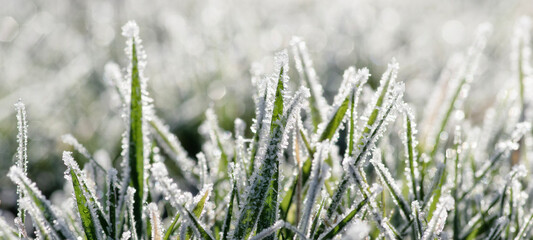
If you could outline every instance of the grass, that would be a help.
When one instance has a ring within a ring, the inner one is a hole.
[[[118,168],[105,167],[92,158],[92,154],[71,135],[63,137],[84,159],[74,159],[72,152],[64,151],[65,177],[70,186],[63,206],[52,205],[27,176],[27,118],[23,102],[16,103],[19,145],[16,162],[7,175],[17,186],[19,211],[13,226],[0,217],[0,238],[5,239],[165,239],[339,239],[350,229],[372,238],[387,239],[530,239],[533,219],[532,202],[527,196],[533,190],[526,164],[532,134],[526,112],[529,106],[524,89],[530,74],[528,29],[519,24],[515,53],[517,93],[521,96],[512,104],[495,103],[494,111],[510,114],[514,105],[519,106],[521,118],[505,118],[503,123],[480,127],[472,126],[468,119],[452,120],[454,112],[464,110],[460,103],[467,98],[466,90],[475,79],[478,62],[490,32],[483,24],[457,73],[450,80],[449,89],[435,89],[448,95],[430,118],[438,123],[422,134],[424,138],[419,144],[416,118],[413,110],[403,99],[405,84],[398,79],[399,64],[393,59],[382,77],[378,88],[372,93],[362,91],[370,77],[368,69],[351,67],[346,70],[340,88],[331,105],[327,104],[304,42],[298,38],[292,41],[292,52],[301,87],[294,91],[289,88],[289,52],[282,51],[276,55],[275,68],[272,75],[263,77],[255,84],[256,116],[251,136],[244,135],[245,123],[237,118],[234,135],[221,128],[212,109],[206,110],[206,120],[201,129],[205,136],[204,150],[193,159],[184,151],[180,141],[157,116],[147,90],[147,78],[143,75],[146,59],[137,25],[130,21],[123,27],[129,64],[124,77],[113,79],[114,87],[124,107],[124,126],[122,160]],[[180,177],[169,176],[167,168],[170,164],[179,169]],[[366,225],[367,232],[354,226],[353,221]],[[443,133],[453,136],[453,141],[442,138]],[[361,104],[359,98],[371,99]],[[487,160],[479,156],[491,155]],[[81,168],[77,162],[86,162]]]

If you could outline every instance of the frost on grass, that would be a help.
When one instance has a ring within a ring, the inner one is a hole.
[[[202,151],[193,158],[188,156],[181,143],[166,124],[154,115],[153,104],[146,91],[147,79],[144,75],[146,60],[138,26],[132,21],[123,27],[129,64],[123,74],[116,63],[106,64],[104,78],[120,97],[126,128],[123,135],[121,163],[118,170],[107,164],[102,175],[91,167],[97,165],[90,153],[70,134],[62,139],[90,161],[82,170],[67,151],[62,159],[67,167],[65,178],[73,185],[74,193],[66,198],[60,209],[52,205],[26,176],[27,146],[27,123],[23,104],[17,103],[18,149],[14,166],[8,175],[19,187],[19,214],[12,229],[0,217],[0,238],[28,238],[20,212],[25,211],[32,220],[37,238],[62,239],[88,238],[155,239],[250,239],[348,239],[367,236],[389,239],[446,239],[453,234],[454,239],[527,239],[531,233],[533,217],[528,196],[533,191],[528,181],[527,162],[509,163],[509,155],[518,149],[529,155],[532,149],[529,116],[525,114],[529,101],[512,89],[503,89],[487,112],[483,121],[469,116],[479,113],[463,105],[476,74],[490,30],[483,24],[466,54],[452,58],[443,73],[424,117],[429,128],[423,127],[419,134],[414,110],[403,101],[404,85],[398,78],[399,64],[394,60],[388,65],[375,92],[368,85],[369,69],[348,68],[340,81],[340,87],[330,107],[326,102],[305,43],[297,37],[290,43],[301,88],[290,90],[288,51],[276,53],[273,74],[265,75],[260,66],[254,65],[251,71],[256,117],[249,124],[240,119],[234,120],[234,134],[220,128],[214,106],[206,111],[206,120],[200,131],[206,136]],[[522,83],[521,90],[527,89],[531,75],[530,56],[530,20],[519,20],[513,38],[510,72]],[[354,223],[364,230],[348,226]],[[450,121],[460,115],[459,121]]]
[[[21,201],[21,208],[27,211],[36,221],[33,221],[42,232],[40,233],[55,236],[60,236],[73,239],[74,235],[69,228],[64,219],[57,217],[61,214],[56,213],[58,210],[52,207],[52,205],[44,196],[36,186],[34,182],[30,181],[24,173],[23,170],[16,166],[12,166],[9,171],[8,176],[21,190],[24,196]]]

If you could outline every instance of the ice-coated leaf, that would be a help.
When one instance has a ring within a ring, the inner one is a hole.
[[[446,222],[446,219],[450,210],[453,209],[454,201],[451,196],[445,196],[440,199],[434,214],[429,223],[421,239],[426,240],[433,239],[433,237],[438,236],[442,231]]]
[[[72,157],[70,152],[63,152],[63,160],[67,168],[68,174],[74,190],[74,196],[76,200],[79,214],[85,234],[88,239],[102,239],[101,232],[102,228],[99,220],[96,208],[95,203],[86,197],[90,194],[86,192],[82,182],[85,177],[81,172],[77,164]]]
[[[416,137],[417,129],[414,114],[411,108],[406,104],[404,106],[404,119],[405,129],[402,138],[404,144],[406,163],[406,167],[405,174],[408,181],[411,185],[409,189],[411,194],[416,198],[414,199],[420,200],[419,195],[419,185],[418,181],[420,173],[419,165],[418,160],[418,154],[416,150],[418,145]]]
[[[21,239],[17,235],[25,236],[21,234],[23,233],[18,232],[9,225],[5,220],[3,216],[0,216],[0,239],[13,240]]]
[[[224,240],[228,239],[228,234],[230,229],[231,221],[233,213],[234,200],[236,195],[238,194],[237,190],[237,186],[235,182],[234,181],[232,188],[229,204],[228,209],[227,207],[226,215],[223,226],[223,231],[221,239]]]
[[[400,189],[391,174],[388,168],[382,163],[380,151],[374,151],[374,156],[371,161],[372,164],[376,170],[376,172],[393,197],[394,203],[399,207],[403,217],[408,221],[411,219],[411,211],[410,207],[407,202],[403,197]]]
[[[152,232],[151,231],[152,240],[162,240],[162,225],[158,208],[156,204],[154,203],[150,203],[147,208],[148,210],[150,221]]]
[[[367,198],[366,198],[359,202],[355,208],[348,212],[348,214],[332,228],[328,230],[323,233],[319,233],[320,235],[319,237],[314,239],[332,239],[343,230],[346,225],[355,217],[357,213],[361,211],[361,209],[365,206],[367,202]]]
[[[62,239],[75,239],[74,235],[62,218],[58,217],[57,209],[53,208],[51,204],[37,188],[36,185],[27,178],[22,169],[17,166],[12,166],[9,171],[8,176],[17,186],[19,186],[25,197],[25,203],[21,207],[27,211],[33,218],[35,224],[42,224],[41,233],[45,234],[49,233],[57,236]]]
[[[287,147],[289,133],[297,121],[303,101],[308,97],[309,93],[308,89],[302,87],[295,93],[283,114],[281,119],[276,124],[270,136],[269,146],[266,150],[265,158],[262,162],[259,169],[256,170],[250,181],[250,185],[247,190],[246,199],[240,209],[240,213],[236,228],[233,234],[234,238],[238,239],[245,238],[249,235],[258,219],[258,212],[264,209],[265,202],[274,208],[270,214],[274,214],[274,216],[270,215],[269,219],[275,221],[277,215],[278,201],[273,197],[267,202],[268,191],[273,190],[271,196],[277,198],[279,183],[275,180],[276,185],[272,184],[273,180],[278,177],[274,175],[278,170],[279,160],[282,156],[283,150]]]
[[[131,85],[130,92],[128,147],[128,156],[130,184],[135,190],[133,212],[135,219],[137,219],[135,229],[138,236],[142,235],[143,229],[143,222],[142,217],[145,186],[145,175],[144,170],[148,157],[149,151],[147,151],[149,146],[147,142],[148,135],[147,122],[151,111],[150,107],[151,99],[147,96],[146,83],[147,79],[143,75],[144,68],[146,64],[146,56],[139,37],[139,29],[137,25],[134,21],[130,21],[122,27],[123,34],[127,39],[127,46],[125,50],[130,60],[127,78]]]
[[[329,141],[324,141],[318,145],[317,150],[313,159],[313,164],[310,179],[311,179],[309,185],[305,201],[304,202],[304,207],[298,229],[304,233],[308,232],[308,224],[311,219],[311,212],[314,206],[316,199],[323,184],[324,179],[327,171],[327,167],[323,164],[326,158],[328,157],[330,145]]]
[[[17,112],[16,116],[17,120],[17,128],[18,132],[17,137],[17,141],[18,145],[17,150],[17,159],[16,166],[23,170],[23,173],[26,174],[27,172],[27,139],[28,125],[26,117],[26,112],[24,103],[19,99],[15,106]],[[25,221],[25,214],[21,207],[17,213],[17,217],[19,217],[24,224]],[[17,186],[17,193],[18,197],[17,201],[17,205],[20,205],[19,201],[24,197],[23,192],[21,191],[19,186]]]
[[[311,59],[305,43],[304,41],[297,37],[293,37],[291,41],[292,52],[294,56],[296,68],[299,75],[300,81],[302,84],[307,86],[310,90],[310,110],[312,122],[316,132],[318,126],[321,122],[325,121],[327,112],[328,106],[324,97],[323,92],[322,85],[320,84]]]

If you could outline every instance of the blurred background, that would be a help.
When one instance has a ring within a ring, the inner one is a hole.
[[[250,123],[254,113],[250,79],[252,66],[261,66],[265,73],[271,72],[274,53],[288,47],[291,36],[299,36],[306,41],[328,101],[337,91],[343,71],[350,66],[369,67],[376,82],[392,57],[400,63],[400,80],[406,81],[406,100],[416,106],[420,116],[435,83],[449,58],[456,53],[466,51],[473,37],[473,32],[481,22],[493,23],[494,30],[484,55],[468,101],[473,101],[469,113],[476,119],[494,100],[494,96],[501,87],[515,84],[511,78],[510,50],[513,28],[520,15],[533,15],[533,1],[459,0],[438,1],[434,0],[397,1],[391,0],[331,0],[327,1],[287,0],[252,1],[248,0],[154,0],[148,1],[126,0],[71,0],[0,0],[0,209],[8,215],[16,206],[15,187],[5,175],[14,161],[17,146],[15,109],[13,105],[20,97],[27,107],[29,126],[29,174],[46,196],[53,198],[54,190],[62,187],[64,166],[59,155],[70,147],[61,143],[61,136],[70,132],[93,153],[116,161],[120,153],[120,136],[124,130],[119,99],[104,80],[104,65],[113,61],[123,67],[128,65],[124,52],[125,40],[121,35],[121,25],[132,19],[137,21],[148,57],[145,74],[149,79],[149,90],[158,114],[178,136],[191,157],[199,151],[201,139],[196,127],[203,121],[205,108],[212,106],[218,114],[222,127],[231,131],[234,117],[239,117]],[[292,61],[291,77],[297,77]]]

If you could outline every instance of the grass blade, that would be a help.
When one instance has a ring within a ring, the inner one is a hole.
[[[129,112],[128,155],[127,155],[130,168],[130,185],[135,189],[133,210],[134,218],[137,219],[135,229],[137,236],[142,236],[143,230],[143,220],[142,216],[144,196],[144,184],[145,180],[144,171],[145,161],[148,155],[148,151],[145,151],[145,142],[147,135],[145,119],[149,111],[147,104],[150,101],[146,95],[146,80],[142,74],[145,63],[144,61],[145,55],[139,36],[139,30],[136,22],[130,21],[123,28],[123,35],[128,38],[127,43],[126,52],[130,58],[130,64],[128,68],[128,77],[131,82]]]
[[[8,176],[17,186],[19,186],[24,195],[26,200],[23,208],[28,211],[31,216],[35,219],[39,219],[41,221],[34,221],[34,223],[43,224],[43,229],[42,233],[50,233],[56,235],[61,239],[75,239],[74,234],[72,233],[63,219],[59,218],[59,214],[57,213],[57,209],[54,209],[51,204],[36,187],[36,185],[27,178],[22,169],[16,166],[12,166],[9,171]]]
[[[70,152],[63,152],[63,159],[68,169],[70,179],[74,190],[74,194],[77,204],[79,214],[85,234],[88,239],[103,239],[100,235],[100,231],[97,231],[97,225],[99,225],[98,229],[101,230],[101,226],[98,219],[95,207],[95,203],[90,201],[87,197],[90,193],[85,192],[85,188],[83,182],[85,177],[82,174],[77,164],[72,157]]]
[[[356,207],[352,210],[340,221],[333,227],[317,238],[319,239],[332,239],[344,229],[344,228],[355,216],[366,204],[368,199],[366,198],[359,203],[358,203]]]
[[[234,181],[231,193],[231,195],[228,208],[226,214],[223,227],[223,233],[221,238],[222,240],[226,240],[228,238],[228,234],[230,229],[232,216],[233,212],[234,201],[235,197],[238,193],[237,190],[237,186],[235,182]]]

